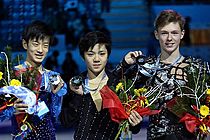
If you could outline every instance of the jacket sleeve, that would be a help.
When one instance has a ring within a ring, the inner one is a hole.
[[[63,126],[68,128],[69,127],[75,127],[78,123],[79,119],[78,115],[79,117],[79,111],[82,100],[83,97],[80,95],[74,94],[74,93],[70,91],[69,94],[65,95],[63,99],[62,110],[61,108],[60,121],[62,126],[63,124]]]
[[[13,114],[15,111],[14,107],[10,107],[0,112],[0,122],[4,122],[2,121],[7,120],[11,119],[12,115],[13,117]]]
[[[51,113],[52,111],[53,115],[53,116],[56,120],[57,122],[58,118],[58,117],[61,111],[62,101],[63,96],[62,98],[62,96],[66,94],[67,90],[67,87],[65,83],[64,86],[55,94],[51,94],[52,96]]]
[[[124,58],[112,71],[107,72],[109,75],[108,85],[111,86],[116,86],[119,81],[125,77],[123,76],[131,78],[135,77],[135,75],[138,70],[138,69],[136,64],[131,64],[133,65],[127,64],[127,62],[125,60]]]
[[[139,133],[139,132],[141,128],[141,123],[137,124],[139,125],[133,126],[130,125],[130,129],[129,127],[130,131],[132,131],[132,134],[136,134]]]
[[[127,64],[127,63],[124,58],[115,68],[112,72],[113,75],[115,76],[119,76],[120,74],[124,74],[131,65]]]

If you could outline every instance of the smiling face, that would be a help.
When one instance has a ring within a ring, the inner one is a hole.
[[[101,44],[97,43],[91,50],[91,46],[88,51],[84,52],[84,58],[87,68],[89,77],[93,78],[97,76],[99,74],[104,70],[107,63],[108,57],[108,52],[106,48],[105,44]]]
[[[29,39],[29,40],[27,43],[24,39],[22,42],[24,49],[28,50],[27,51],[27,56],[26,61],[27,61],[33,66],[41,65],[41,64],[45,58],[48,52],[49,48],[50,41],[49,37],[45,37],[44,39],[39,39],[37,40],[36,38],[32,39]]]
[[[160,27],[154,32],[155,34],[156,39],[160,41],[159,42],[161,49],[161,53],[164,54],[162,53],[167,53],[169,55],[173,53],[179,52],[179,48],[180,42],[184,35],[184,30],[181,30],[181,28],[178,22],[172,22],[162,27]]]

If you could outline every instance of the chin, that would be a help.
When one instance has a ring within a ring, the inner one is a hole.
[[[169,53],[169,54],[174,52],[175,50],[175,48],[167,48],[166,47],[165,52]]]
[[[99,73],[97,74],[101,73],[102,70],[94,70],[94,73]]]
[[[39,64],[43,62],[43,60],[36,60],[35,63]]]
[[[100,70],[95,70],[94,73],[100,73],[102,71]]]

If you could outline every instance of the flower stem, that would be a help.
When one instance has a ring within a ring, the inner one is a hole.
[[[5,52],[1,52],[3,55],[4,53],[4,55],[6,59],[6,66],[7,72],[8,78],[7,76],[8,80],[8,83],[10,83],[10,79],[9,66],[7,54]]]

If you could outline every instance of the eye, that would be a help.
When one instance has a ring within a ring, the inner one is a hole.
[[[93,53],[89,52],[86,54],[91,57],[91,56],[95,55]]]
[[[37,42],[33,42],[32,45],[36,47],[40,44]]]
[[[175,31],[171,33],[175,35],[179,34],[179,32]]]
[[[106,53],[105,52],[101,52],[101,53],[98,54],[102,56],[106,55]]]
[[[44,48],[48,48],[49,46],[49,44],[44,44]]]
[[[161,35],[167,35],[169,33],[165,32],[161,32]]]

